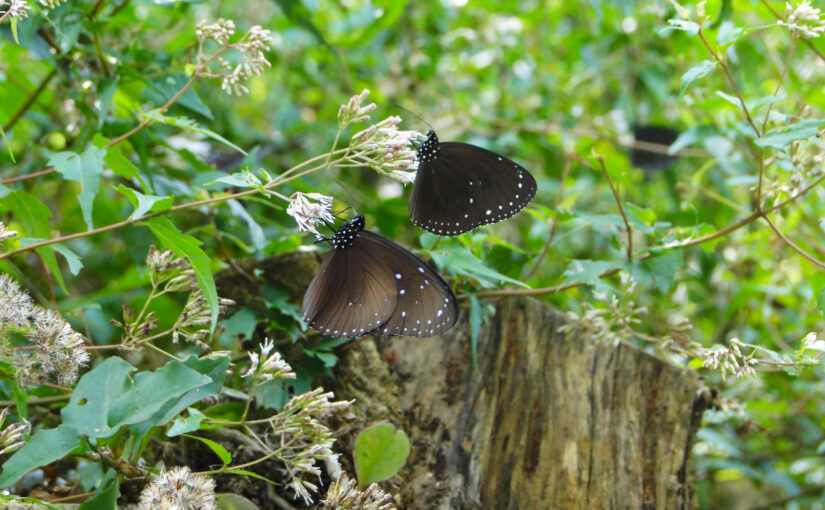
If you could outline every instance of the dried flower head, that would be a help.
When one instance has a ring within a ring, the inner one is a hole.
[[[342,129],[351,123],[368,121],[370,117],[369,113],[377,108],[375,103],[370,103],[365,106],[362,106],[363,101],[369,96],[370,91],[366,89],[361,93],[352,97],[347,104],[341,106],[338,114],[339,128]]]
[[[0,242],[4,241],[7,239],[17,236],[18,233],[15,231],[9,231],[2,221],[0,224]],[[18,0],[23,2],[27,7],[29,5],[25,3],[25,0]],[[13,13],[8,15],[14,17]],[[2,4],[0,4],[0,7],[2,7]],[[11,8],[8,10],[11,11]]]
[[[700,352],[700,356],[703,360],[703,367],[707,367],[713,369],[720,369],[724,380],[728,374],[737,377],[751,377],[755,376],[755,372],[754,365],[758,364],[758,360],[750,356],[743,355],[740,348],[745,346],[738,338],[732,338],[727,347],[720,346],[710,349],[704,349]]]
[[[404,184],[415,181],[415,172],[408,172],[408,170],[415,167],[416,153],[413,149],[413,141],[421,139],[423,135],[415,131],[404,131],[398,130],[398,126],[402,120],[399,116],[392,116],[354,135],[350,144],[353,154],[349,157],[355,162],[367,166]]]
[[[333,222],[335,219],[331,212],[333,198],[317,193],[309,193],[295,192],[289,199],[289,204],[287,208],[287,213],[294,218],[300,231],[312,232],[319,239],[324,238],[317,230],[317,226],[326,222]]]
[[[34,328],[28,332],[27,337],[37,348],[34,352],[41,372],[46,375],[54,375],[60,385],[71,385],[76,381],[79,368],[86,365],[90,358],[85,348],[84,338],[78,333],[58,314],[47,310],[42,318],[34,323]]]
[[[0,0],[0,15],[6,15],[11,18],[24,19],[28,17],[28,12],[31,8],[31,7],[26,0],[8,0],[7,2],[4,0]],[[2,239],[2,235],[0,235],[0,239]],[[1,222],[0,226],[2,226]]]
[[[7,274],[0,274],[0,335],[9,327],[22,327],[28,325],[34,306],[30,296],[20,288],[18,283]]]
[[[177,466],[154,477],[140,494],[139,510],[216,510],[215,481],[203,475],[193,474],[188,467]]]
[[[168,278],[171,274],[180,269],[190,269],[191,265],[186,259],[176,257],[172,251],[168,250],[162,252],[158,250],[154,245],[150,245],[147,255],[146,262],[152,276],[152,281],[159,282]]]
[[[286,486],[294,492],[296,499],[300,498],[307,504],[312,504],[312,494],[317,493],[318,485],[310,480],[320,480],[321,471],[318,462],[324,463],[329,476],[334,480],[339,478],[342,472],[338,459],[339,455],[331,451],[334,440],[332,431],[320,420],[330,414],[348,408],[353,401],[331,401],[333,394],[318,388],[304,394],[293,397],[285,406],[282,412],[271,418],[272,432],[265,437],[277,457],[284,465],[283,471],[287,482]]]
[[[345,475],[330,485],[325,499],[321,502],[324,508],[343,510],[393,510],[396,508],[393,504],[391,496],[383,491],[376,483],[370,485],[362,491],[357,489],[357,483]]]
[[[30,431],[30,423],[24,420],[22,423],[14,423],[3,429],[3,425],[8,414],[9,407],[0,412],[0,442],[0,455],[6,454],[16,450],[25,445],[25,440],[24,436]]]
[[[825,30],[825,21],[821,20],[821,9],[813,7],[807,0],[793,6],[790,2],[786,2],[786,21],[779,20],[777,24],[787,24],[792,33],[798,33],[806,37],[815,38],[819,37]]]

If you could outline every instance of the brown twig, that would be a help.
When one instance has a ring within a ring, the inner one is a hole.
[[[7,125],[3,127],[4,131],[9,132],[25,113],[37,100],[39,96],[57,74],[57,69],[53,69],[40,83],[36,89],[28,97],[26,101],[11,118]]]
[[[609,184],[614,197],[617,204],[622,218],[625,224],[627,233],[627,256],[628,262],[632,262],[632,227],[626,215],[619,196],[612,179],[608,171],[604,159],[604,155],[594,155],[598,161],[605,176]]]
[[[776,233],[779,238],[795,251],[815,265],[825,270],[825,264],[809,254],[790,239],[784,235],[774,223],[767,215],[763,215],[764,220],[766,221],[772,230]]]
[[[535,274],[553,241],[558,225],[558,212],[550,222],[550,228],[547,241],[544,244],[535,262],[531,268],[522,279],[522,281],[527,281]],[[557,210],[563,197],[564,187],[572,166],[572,164],[569,159],[565,165],[560,181],[559,188],[556,195],[554,204]]]

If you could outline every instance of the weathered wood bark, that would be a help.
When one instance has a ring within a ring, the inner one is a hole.
[[[399,508],[485,508],[506,509],[577,508],[687,509],[696,506],[691,482],[690,451],[707,399],[694,372],[673,366],[632,346],[605,344],[573,334],[556,333],[565,318],[549,306],[532,299],[502,300],[496,316],[480,333],[477,370],[472,370],[467,324],[460,325],[442,337],[427,339],[393,338],[382,345],[382,356],[397,386],[397,393],[387,389],[380,395],[348,394],[347,388],[366,386],[359,369],[371,364],[369,379],[375,377],[375,356],[373,343],[366,342],[346,352],[337,372],[340,381],[339,398],[357,397],[369,414],[365,421],[387,419],[406,429],[414,445],[407,466],[396,480]],[[403,409],[405,420],[399,423],[395,412],[377,413],[375,399],[384,399],[386,409]]]

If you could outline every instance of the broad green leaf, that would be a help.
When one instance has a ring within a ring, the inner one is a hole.
[[[161,196],[147,195],[121,184],[117,186],[117,191],[127,197],[135,208],[133,212],[130,216],[131,219],[138,219],[142,217],[147,213],[151,211],[161,211],[169,209],[173,202],[173,197],[167,196]]]
[[[183,418],[175,420],[169,429],[166,435],[170,438],[179,435],[195,431],[199,429],[202,421],[207,418],[206,416],[196,409],[191,407],[187,409],[190,417],[183,419]]]
[[[323,35],[313,22],[309,9],[305,6],[301,0],[273,0],[281,9],[284,14],[292,21],[311,33],[318,41],[332,51],[332,47],[325,39]]]
[[[758,138],[754,143],[760,147],[770,147],[781,150],[786,149],[791,142],[806,139],[816,135],[819,131],[821,126],[825,124],[825,120],[821,119],[806,119],[789,126],[769,130],[764,137]]]
[[[139,372],[135,374],[133,386],[110,406],[107,421],[110,428],[115,429],[123,426],[142,422],[149,419],[169,401],[176,398],[193,389],[210,383],[211,379],[175,360],[171,360],[163,367],[153,372]]]
[[[81,192],[78,198],[84,219],[89,230],[93,229],[92,213],[93,201],[99,189],[100,177],[104,164],[103,158],[106,154],[105,150],[91,145],[81,154],[70,152],[64,152],[53,154],[48,162],[65,178],[79,182],[81,186]]]
[[[684,31],[691,35],[696,35],[700,29],[700,25],[694,22],[681,19],[671,19],[667,21],[671,26],[663,28],[659,32],[660,34],[668,32],[674,30]]]
[[[131,427],[132,432],[138,436],[143,436],[151,427],[164,425],[173,419],[189,406],[206,398],[216,396],[220,393],[230,361],[229,357],[223,356],[216,358],[199,358],[191,356],[182,361],[184,365],[209,378],[211,382],[193,389],[175,399],[168,401],[151,419]]]
[[[56,10],[57,15],[54,20],[55,28],[55,32],[60,48],[65,55],[76,43],[83,28],[85,16],[84,10],[78,7],[71,7],[62,9]]]
[[[703,77],[710,73],[717,65],[714,61],[706,60],[691,68],[686,72],[682,76],[679,96],[680,100],[684,95],[689,87],[695,80]]]
[[[120,427],[141,422],[150,418],[170,400],[177,398],[192,389],[210,383],[209,378],[187,367],[183,363],[173,360],[154,372],[138,372],[133,379],[128,376],[135,368],[120,358],[112,357],[100,364],[81,378],[69,403],[61,412],[64,424],[71,425],[91,439],[108,437],[117,432]]]
[[[231,454],[220,444],[216,442],[206,438],[190,435],[185,433],[184,436],[201,441],[205,444],[219,457],[225,467],[227,465],[233,460]]]
[[[130,179],[138,176],[140,172],[138,168],[128,159],[124,156],[122,154],[117,146],[111,146],[106,149],[107,153],[104,157],[104,161],[107,167],[112,170],[115,174],[125,178]]]
[[[3,465],[3,469],[0,475],[0,487],[6,487],[14,483],[28,472],[62,458],[74,450],[82,446],[81,436],[77,429],[63,423],[56,429],[40,429],[31,437],[23,447],[15,452]]]
[[[218,298],[214,280],[210,267],[209,256],[199,247],[202,243],[193,237],[181,233],[164,215],[147,221],[148,226],[159,240],[179,257],[185,257],[191,264],[196,275],[200,289],[206,298],[212,315],[210,331],[214,331],[217,320],[218,310]]]
[[[465,276],[478,281],[479,285],[489,288],[498,286],[500,282],[515,284],[527,288],[531,288],[526,284],[518,280],[508,277],[484,265],[484,263],[472,254],[468,248],[463,246],[450,246],[432,251],[430,250],[425,250],[426,253],[430,254],[438,266],[443,268],[447,267],[451,269],[453,273]]]
[[[262,228],[242,205],[236,200],[232,199],[227,201],[230,211],[235,215],[242,219],[247,225],[252,243],[257,251],[262,251],[266,245],[266,238]]]
[[[723,46],[726,46],[735,42],[745,33],[744,28],[735,26],[729,21],[725,21],[720,25],[717,37],[717,43]]]
[[[217,510],[260,510],[260,508],[248,499],[240,495],[229,493],[216,493]],[[230,473],[241,474],[246,474],[250,472],[239,472],[231,469]],[[268,480],[263,477],[257,476],[271,483],[275,483]]]
[[[150,118],[158,122],[178,127],[182,129],[198,133],[225,144],[243,154],[246,154],[246,152],[220,135],[206,128],[202,128],[193,120],[183,117],[169,117],[162,114],[156,109],[145,113],[147,118]]]
[[[356,438],[353,451],[354,460],[360,488],[370,484],[385,480],[393,476],[403,467],[410,452],[410,442],[402,429],[395,430],[394,426],[390,424],[379,424],[368,428],[361,432]]]

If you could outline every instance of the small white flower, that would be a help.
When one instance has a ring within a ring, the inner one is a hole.
[[[15,18],[24,19],[28,17],[28,12],[31,8],[31,7],[26,0],[8,0],[9,5],[6,10],[8,17]],[[1,0],[0,1],[0,8],[2,8],[5,3]],[[0,11],[1,15],[4,11]],[[1,236],[0,240],[2,240]]]
[[[376,107],[376,103],[370,103],[365,106],[360,106],[369,95],[370,91],[366,89],[361,93],[352,97],[347,104],[341,106],[338,113],[339,127],[342,129],[351,123],[366,121],[370,119],[369,112],[373,111]]]
[[[290,202],[286,213],[293,217],[298,225],[300,231],[312,232],[319,239],[324,238],[317,230],[317,226],[326,222],[333,222],[335,219],[331,212],[333,198],[317,193],[308,193],[296,192],[289,199]]]
[[[813,38],[818,38],[825,29],[825,21],[821,21],[821,9],[813,7],[808,0],[799,3],[794,7],[790,2],[786,2],[786,23],[792,32],[799,32],[805,36]],[[780,20],[779,24],[784,24]]]
[[[244,378],[249,377],[255,374],[259,363],[259,357],[257,353],[253,352],[249,352],[248,355],[250,359],[250,365],[248,369],[245,373],[240,376]]]

